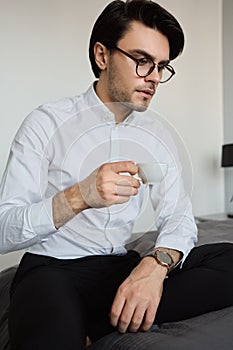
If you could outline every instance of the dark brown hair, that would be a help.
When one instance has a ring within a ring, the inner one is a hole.
[[[128,30],[132,21],[139,21],[149,27],[157,30],[168,38],[170,49],[170,60],[174,59],[182,52],[184,45],[184,34],[180,25],[173,15],[158,4],[150,0],[128,0],[125,2],[121,0],[115,0],[107,5],[94,24],[90,39],[89,50],[89,56],[91,64],[95,77],[99,77],[101,71],[95,61],[94,52],[94,46],[96,42],[100,42],[104,45],[109,48],[116,46],[118,42]]]

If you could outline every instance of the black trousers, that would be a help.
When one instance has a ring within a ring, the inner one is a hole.
[[[71,350],[84,349],[85,339],[87,334],[93,341],[115,330],[109,323],[109,313],[114,297],[119,286],[141,260],[139,254],[131,250],[125,256],[94,256],[72,260],[63,260],[26,253],[23,257],[12,285],[9,324],[11,350]],[[178,267],[171,272],[164,283],[164,291],[156,316],[155,323],[174,321],[190,318],[211,311],[233,305],[233,244],[227,243],[219,243],[200,246],[193,249],[184,263],[182,269]]]

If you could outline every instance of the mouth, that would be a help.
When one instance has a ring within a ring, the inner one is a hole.
[[[149,89],[142,89],[138,90],[135,90],[143,96],[143,97],[148,98],[152,98],[155,93],[155,90]]]

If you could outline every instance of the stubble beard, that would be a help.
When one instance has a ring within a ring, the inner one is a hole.
[[[117,71],[112,61],[111,60],[110,65],[108,81],[108,92],[111,97],[112,101],[119,103],[128,109],[132,111],[143,112],[147,110],[149,104],[148,103],[146,98],[143,98],[143,102],[146,102],[139,105],[132,102],[132,96],[127,90],[123,83],[119,78],[120,74],[117,74]]]

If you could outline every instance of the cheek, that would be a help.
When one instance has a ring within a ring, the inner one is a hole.
[[[136,75],[135,67],[129,65],[125,65],[121,62],[117,62],[113,60],[111,60],[109,65],[108,78],[108,88],[111,93],[112,94],[119,99],[130,101],[133,97],[133,93],[135,92],[135,88],[138,86],[140,78]]]
[[[136,74],[135,67],[127,66],[129,67],[125,67],[127,68],[121,70],[121,75],[125,81],[128,86],[128,84],[132,86],[134,85],[132,84],[137,84],[138,80],[138,76]]]
[[[117,77],[116,83],[118,86],[120,88],[129,94],[130,94],[135,90],[135,86],[137,86],[137,77],[136,79],[130,70],[129,68],[128,70],[122,71],[120,73]]]
[[[115,82],[118,86],[121,82],[121,86],[124,87],[128,87],[129,89],[130,85],[132,90],[133,85],[137,83],[137,79],[138,77],[136,74],[135,67],[130,65],[123,64],[118,62],[112,62],[110,69],[112,69],[112,72],[114,72],[115,80]]]

